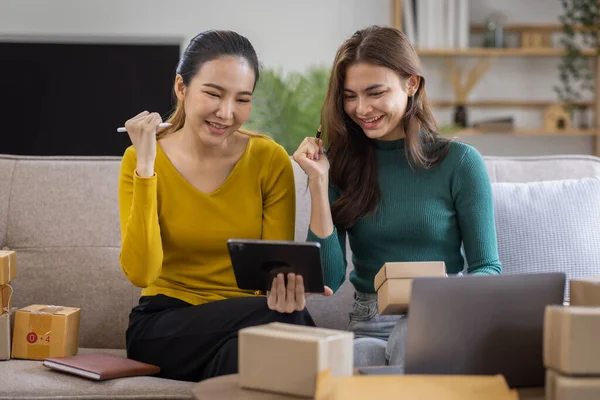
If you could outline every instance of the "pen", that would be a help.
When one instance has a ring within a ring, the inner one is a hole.
[[[321,140],[322,130],[322,126],[321,124],[317,130],[316,136],[316,140],[319,142],[319,146],[323,154],[326,154],[325,150],[322,147]],[[316,159],[317,159],[318,161],[319,157],[317,153]]]
[[[159,129],[169,127],[173,125],[170,123],[160,123],[158,126]],[[127,132],[127,131],[125,127],[119,127],[117,130],[117,132],[124,133],[122,132]]]

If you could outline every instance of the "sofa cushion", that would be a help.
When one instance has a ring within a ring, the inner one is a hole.
[[[600,274],[600,177],[524,183],[492,183],[493,190],[500,260],[505,274],[553,272],[565,272],[568,279]],[[568,299],[568,284],[564,293]]]
[[[489,176],[492,182],[528,182],[553,180],[576,179],[587,177],[600,175],[600,158],[594,156],[582,155],[546,155],[542,156],[523,156],[519,157],[487,156],[484,157],[485,162]]]
[[[171,380],[153,377],[131,377],[98,382],[49,369],[43,366],[41,361],[13,360],[0,362],[0,399],[146,399],[192,399],[191,389],[194,383]],[[81,354],[93,352],[105,352],[125,356],[124,350],[90,349],[80,349]]]
[[[9,201],[14,170],[16,161],[9,159],[4,159],[0,158],[0,249],[6,245],[7,224],[9,209]]]
[[[128,324],[128,316],[133,302],[137,300],[132,291],[132,285],[127,281],[118,265],[119,248],[85,246],[75,247],[49,247],[17,248],[17,257],[19,268],[17,278],[12,282],[15,305],[22,307],[31,304],[50,304],[81,308],[81,320],[79,336],[79,346],[95,348],[125,348],[125,334]]]
[[[128,315],[139,294],[139,290],[129,283],[122,272],[119,264],[120,236],[118,209],[118,177],[120,161],[117,157],[93,158],[21,157],[14,160],[1,158],[0,173],[10,179],[9,213],[5,218],[0,215],[0,221],[7,221],[5,246],[17,252],[18,274],[12,285],[14,289],[13,303],[17,308],[36,303],[81,307],[80,347],[124,348]]]

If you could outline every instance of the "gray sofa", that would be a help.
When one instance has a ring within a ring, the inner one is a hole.
[[[99,350],[124,354],[124,335],[130,309],[137,301],[140,292],[126,280],[119,266],[120,237],[117,196],[117,182],[120,158],[111,157],[89,158],[45,157],[0,156],[0,248],[16,250],[17,254],[17,277],[14,282],[14,305],[20,307],[37,303],[81,307],[80,352]],[[192,384],[149,377],[121,379],[97,383],[50,371],[35,361],[12,360],[0,363],[0,399],[49,398],[71,399],[148,398],[190,398]],[[492,182],[524,182],[600,176],[600,159],[589,156],[546,156],[523,158],[485,158]],[[352,288],[347,282],[333,298],[310,297],[308,307],[319,326],[345,329],[352,302]],[[297,240],[305,240],[310,211],[310,206],[304,174],[294,163],[297,181]]]

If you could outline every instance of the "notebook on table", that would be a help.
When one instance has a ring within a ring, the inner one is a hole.
[[[160,372],[160,368],[156,366],[114,355],[103,353],[94,353],[90,354],[81,354],[73,356],[65,357],[48,358],[44,360],[43,365],[48,368],[94,380],[99,381],[118,378],[138,376],[153,375]]]

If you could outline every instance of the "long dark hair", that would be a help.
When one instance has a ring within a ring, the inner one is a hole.
[[[222,56],[236,56],[244,59],[249,63],[255,74],[255,78],[254,89],[258,82],[260,74],[258,57],[252,45],[248,39],[236,32],[224,30],[210,30],[199,33],[192,39],[181,57],[175,73],[181,75],[185,86],[189,85],[191,80],[205,63]],[[177,99],[177,104],[174,111],[167,120],[172,126],[159,133],[158,138],[163,137],[182,128],[185,121],[185,114],[183,101]]]
[[[427,169],[432,168],[441,161],[448,147],[448,140],[440,136],[426,96],[425,85],[418,56],[405,35],[399,30],[388,27],[373,26],[358,31],[339,48],[334,61],[327,94],[323,107],[323,133],[330,163],[330,182],[341,190],[341,197],[331,206],[334,225],[347,229],[354,225],[359,219],[376,211],[380,201],[380,194],[377,176],[375,147],[373,140],[367,137],[362,130],[344,111],[343,93],[346,70],[352,63],[365,62],[394,70],[403,81],[414,75],[420,78],[419,86],[413,96],[409,97],[406,111],[401,122],[406,136],[405,153],[412,167]]]

